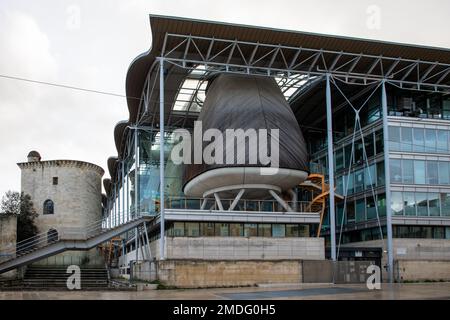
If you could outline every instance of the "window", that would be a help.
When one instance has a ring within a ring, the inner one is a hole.
[[[418,152],[424,152],[425,150],[424,130],[419,128],[414,128],[413,131],[413,151]]]
[[[243,224],[232,223],[234,224],[230,224],[230,232],[231,236],[237,237],[238,236],[242,236],[244,235],[244,231]]]
[[[52,181],[53,179],[53,185],[58,185],[58,177],[53,177]]]
[[[450,193],[441,193],[440,196],[441,200],[442,216],[450,216]]]
[[[355,180],[354,182],[355,192],[359,192],[364,190],[364,170],[363,169],[356,171],[354,174]]]
[[[410,216],[415,216],[416,214],[415,201],[415,197],[413,192],[405,192],[403,193],[403,197],[404,205],[405,215]]]
[[[404,151],[408,152],[412,151],[413,141],[412,132],[412,128],[402,127],[401,130],[401,142],[402,140],[401,147],[402,151]]]
[[[215,232],[214,231],[215,224],[213,223],[208,222],[206,223],[201,223],[200,225],[201,231],[201,235],[204,236],[214,236]]]
[[[376,218],[376,216],[377,210],[375,206],[375,202],[373,196],[369,196],[366,200],[366,206],[367,218],[368,220]]]
[[[286,227],[286,237],[299,237],[299,225],[295,224],[287,224]]]
[[[415,184],[425,184],[425,161],[419,160],[414,160],[414,180]]]
[[[379,162],[376,164],[377,168],[377,184],[378,186],[382,186],[385,185],[385,177],[384,166],[384,162]]]
[[[48,199],[44,202],[43,209],[43,214],[45,215],[50,214],[54,214],[54,204],[52,200]]]
[[[200,228],[199,223],[191,222],[187,222],[185,223],[186,231],[186,235],[189,237],[198,237],[200,234]]]
[[[425,129],[425,151],[428,152],[436,152],[436,131],[431,129]]]
[[[402,171],[403,183],[407,184],[411,184],[414,183],[414,171],[413,160],[402,160]]]
[[[356,201],[355,212],[356,218],[356,222],[358,222],[366,220],[365,217],[365,200],[364,198]]]
[[[375,135],[375,140],[376,154],[381,154],[383,152],[384,148],[384,143],[383,138],[382,131],[378,131]]]
[[[428,197],[429,215],[432,216],[440,216],[440,212],[439,195],[438,193],[428,193]]]
[[[354,203],[353,201],[349,201],[347,204],[346,212],[347,218],[347,222],[354,222],[355,220],[355,208]]]
[[[437,161],[427,161],[427,167],[426,176],[426,180],[427,184],[438,184],[438,166]]]
[[[389,147],[391,151],[400,151],[400,129],[401,128],[397,127],[390,126],[388,131],[389,135]]]
[[[402,192],[392,192],[391,195],[391,209],[394,215],[403,215],[403,205]]]
[[[402,160],[396,159],[391,159],[390,164],[390,177],[391,183],[402,183],[401,161]]]
[[[229,224],[227,223],[218,223],[220,224],[216,224],[215,233],[216,236],[229,236]]]
[[[417,211],[417,215],[420,216],[428,216],[428,212],[427,208],[428,204],[428,200],[427,193],[419,192],[418,191],[415,195],[416,199]]]
[[[439,184],[449,184],[450,182],[450,181],[449,162],[442,162],[442,161],[438,163],[439,169],[438,167],[439,173]]]
[[[285,237],[285,225],[283,224],[273,224],[272,227],[272,233],[273,237]]]
[[[173,227],[173,236],[184,236],[185,234],[184,222],[174,222]]]
[[[364,176],[365,178],[365,189],[367,190],[371,188],[376,186],[376,169],[375,164],[373,164],[368,167],[366,167]]]
[[[259,224],[258,227],[258,236],[263,237],[271,237],[271,225],[269,224]]]
[[[448,152],[448,132],[444,130],[437,130],[437,152]]]
[[[257,224],[244,224],[244,236],[247,237],[257,236]]]

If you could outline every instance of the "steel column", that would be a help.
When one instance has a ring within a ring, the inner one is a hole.
[[[388,258],[387,269],[389,282],[392,283],[394,279],[393,278],[393,258],[392,221],[391,202],[390,179],[389,151],[389,144],[387,108],[386,81],[387,80],[383,80],[382,83],[381,103],[382,109],[383,129],[384,151],[384,160],[385,180],[386,202],[386,217],[387,239],[387,244]]]
[[[165,188],[164,171],[164,108],[164,62],[163,58],[159,58],[160,68],[159,74],[160,86],[160,106],[159,110],[160,122],[160,259],[163,260],[165,259],[165,223],[165,205],[164,192]]]
[[[336,242],[335,219],[335,206],[334,173],[334,163],[333,140],[332,117],[331,87],[330,82],[330,74],[326,74],[326,104],[327,126],[327,136],[328,144],[327,142],[328,152],[328,165],[329,187],[329,205],[330,227],[331,249],[331,259],[336,262]]]
[[[139,205],[138,204],[139,198],[138,189],[139,180],[138,182],[139,170],[139,156],[138,135],[138,130],[136,126],[134,129],[134,142],[135,162],[135,174],[134,178],[135,182],[134,191],[134,203],[134,218],[137,218]]]

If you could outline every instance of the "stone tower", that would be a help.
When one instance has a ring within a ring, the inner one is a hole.
[[[101,167],[91,163],[73,160],[50,160],[42,161],[40,154],[36,151],[31,151],[27,157],[29,161],[17,164],[21,170],[21,191],[30,195],[38,216],[35,221],[39,233],[46,233],[50,235],[68,228],[82,230],[94,222],[99,221],[102,217],[102,203],[101,182],[104,171]],[[68,253],[49,258],[48,261],[54,261],[48,264],[66,264],[77,263],[83,253]],[[58,261],[58,257],[66,256],[64,261]]]

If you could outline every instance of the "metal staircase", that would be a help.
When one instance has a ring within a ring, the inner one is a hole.
[[[13,247],[1,254],[7,258],[0,262],[0,274],[34,262],[47,257],[52,256],[67,250],[88,250],[102,243],[153,219],[153,216],[147,216],[141,215],[125,223],[111,227],[107,226],[104,219],[97,221],[83,228],[64,228],[53,234],[42,233],[30,238],[19,242]]]
[[[320,234],[327,204],[330,190],[329,185],[325,181],[324,175],[320,174],[310,174],[306,180],[300,186],[309,190],[312,192],[313,198],[311,202],[307,208],[312,212],[320,212],[320,221],[317,232],[317,237],[320,237]],[[342,200],[343,198],[341,195],[335,194],[335,198]]]

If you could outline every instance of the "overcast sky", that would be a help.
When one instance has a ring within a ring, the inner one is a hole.
[[[449,48],[450,13],[450,1],[444,0],[410,1],[402,0],[390,1],[342,0],[312,1],[254,0],[175,1],[165,0],[151,1],[127,0],[45,1],[0,0],[0,75],[12,76],[79,87],[123,95],[127,68],[134,57],[150,48],[151,40],[148,14],[168,15],[322,33],[369,38]],[[15,163],[25,161],[27,153],[34,149],[40,152],[43,160],[56,159],[71,159],[88,161],[100,165],[106,170],[106,161],[109,156],[116,154],[113,137],[113,129],[118,120],[129,119],[125,98],[85,92],[0,78],[0,193],[10,190],[20,190],[20,171]]]

